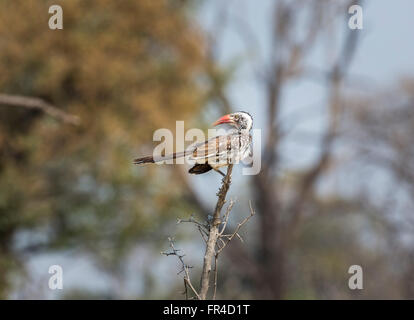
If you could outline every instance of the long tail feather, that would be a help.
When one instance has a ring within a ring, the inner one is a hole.
[[[153,156],[145,156],[147,157],[143,157],[134,159],[133,163],[136,164],[153,163],[155,162]]]
[[[133,163],[138,165],[141,164],[150,163],[154,163],[162,161],[174,159],[183,157],[187,154],[186,153],[185,151],[181,152],[175,153],[169,155],[163,156],[159,156],[155,158],[152,156],[141,157],[139,158],[134,159]]]

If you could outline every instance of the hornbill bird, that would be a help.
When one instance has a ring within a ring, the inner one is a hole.
[[[209,171],[212,169],[225,176],[219,169],[220,167],[227,166],[231,163],[237,163],[250,155],[252,138],[250,134],[253,123],[253,118],[249,113],[241,111],[225,115],[212,124],[215,126],[223,124],[228,124],[235,128],[225,135],[218,135],[203,142],[193,145],[184,151],[157,157],[151,156],[141,157],[134,160],[134,164],[156,163],[157,162],[185,157],[194,162],[194,166],[189,171],[189,173],[196,174],[201,174]]]

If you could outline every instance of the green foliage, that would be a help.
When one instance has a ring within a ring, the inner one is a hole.
[[[159,229],[166,219],[187,206],[184,201],[175,201],[182,196],[178,187],[172,192],[168,172],[146,170],[132,166],[131,159],[141,152],[138,146],[151,142],[154,129],[174,126],[177,119],[189,119],[202,105],[204,91],[196,81],[203,68],[203,38],[188,18],[188,3],[180,1],[116,1],[102,0],[38,1],[0,1],[0,92],[39,97],[81,118],[81,125],[77,127],[60,123],[37,111],[0,104],[0,296],[5,296],[10,284],[6,281],[19,260],[21,251],[30,252],[38,248],[59,250],[74,248],[91,253],[106,270],[117,270],[132,247]],[[63,7],[64,30],[49,30],[48,25],[48,9],[54,3]],[[41,233],[44,239],[39,243],[29,243],[28,248],[15,248],[16,239],[22,230],[34,235]],[[163,195],[163,190],[169,190],[168,197]]]

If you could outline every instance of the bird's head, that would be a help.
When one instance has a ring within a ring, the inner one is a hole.
[[[241,131],[245,131],[249,132],[251,129],[253,124],[253,120],[252,116],[248,113],[246,112],[241,111],[229,114],[223,116],[215,122],[214,121],[213,126],[216,126],[220,124],[228,124],[234,127],[238,130]]]

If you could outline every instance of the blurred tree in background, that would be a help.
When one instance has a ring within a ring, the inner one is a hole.
[[[352,30],[347,27],[348,7],[366,2],[351,0],[332,1],[316,0],[278,0],[267,4],[270,18],[266,22],[267,38],[263,42],[263,29],[258,34],[255,22],[246,19],[247,13],[223,3],[216,11],[217,21],[227,21],[223,25],[214,24],[209,57],[216,65],[221,63],[220,56],[226,37],[220,37],[225,31],[234,33],[244,45],[241,53],[246,59],[252,79],[250,85],[255,86],[265,104],[252,108],[253,114],[263,117],[261,169],[259,174],[251,177],[244,186],[255,203],[256,215],[246,232],[248,246],[233,241],[226,256],[228,267],[220,277],[224,284],[219,292],[223,298],[304,299],[413,298],[413,278],[409,275],[413,268],[412,210],[414,206],[412,190],[414,180],[412,143],[413,113],[412,83],[409,79],[386,90],[379,88],[365,90],[363,81],[349,72],[363,34],[363,30]],[[317,107],[289,105],[286,101],[298,87],[309,81],[318,83],[323,89],[323,96]],[[362,265],[364,272],[364,290],[353,290],[348,289],[348,268],[355,264]],[[286,147],[295,145],[297,151],[310,146],[316,150],[312,160],[301,166],[290,164],[286,159],[299,157]],[[222,85],[216,87],[216,97],[223,112],[237,109],[228,90]],[[302,121],[323,117],[315,132],[298,133]],[[221,84],[213,74],[212,83]],[[288,124],[286,114],[295,119]]]
[[[189,119],[202,105],[205,94],[199,80],[203,64],[203,37],[188,17],[192,9],[187,1],[162,0],[134,1],[40,1],[36,0],[22,1],[4,0],[0,5],[0,93],[39,97],[65,111],[79,116],[82,123],[78,126],[61,123],[36,110],[0,105],[0,297],[7,297],[11,284],[12,275],[21,272],[21,263],[28,254],[50,249],[58,250],[75,248],[93,255],[103,269],[116,275],[119,271],[126,255],[138,240],[143,241],[151,234],[151,243],[158,241],[156,231],[163,227],[163,219],[186,206],[179,188],[171,189],[167,171],[138,170],[130,164],[138,151],[137,146],[148,143],[150,153],[154,128],[175,128],[175,120]],[[64,30],[53,31],[48,28],[48,7],[54,4],[62,5],[64,12]]]

